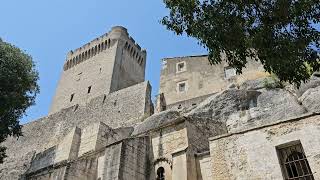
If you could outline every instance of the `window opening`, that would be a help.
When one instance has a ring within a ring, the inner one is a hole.
[[[159,167],[157,171],[157,180],[165,180],[165,173],[164,175],[165,172],[163,167]]]
[[[70,102],[72,102],[74,97],[74,92],[72,95],[71,93]]]
[[[279,159],[281,166],[283,174],[285,180],[296,180],[301,179],[310,180],[314,180],[314,178],[306,156],[302,147],[301,143],[300,143],[282,148],[277,148]]]
[[[186,83],[180,83],[179,86],[179,92],[185,92],[186,90]]]
[[[89,94],[91,91],[91,86],[89,86],[88,89],[87,93]]]
[[[186,70],[186,63],[185,62],[181,62],[177,64],[177,72],[182,72]]]

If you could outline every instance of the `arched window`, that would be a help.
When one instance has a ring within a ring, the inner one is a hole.
[[[108,48],[110,48],[111,44],[110,46],[111,42],[109,38],[108,43]]]
[[[99,43],[98,48],[98,52],[102,51],[101,50],[101,45]]]
[[[302,146],[301,143],[300,143],[278,149],[278,154],[282,168],[283,174],[285,179],[307,179],[314,180],[314,178],[310,167]]]
[[[127,49],[128,43],[126,41],[124,48],[125,49]]]
[[[163,167],[159,167],[157,171],[157,176],[156,180],[165,180],[165,172]]]

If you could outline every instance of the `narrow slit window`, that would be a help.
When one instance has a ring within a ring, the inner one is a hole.
[[[74,94],[75,93],[71,94],[70,98],[70,102],[72,102],[74,98]]]
[[[88,95],[90,93],[92,88],[91,87],[93,86],[89,86],[87,91]]]
[[[283,175],[285,180],[292,180],[301,179],[310,180],[314,180],[314,178],[306,156],[304,152],[303,148],[300,142],[293,144],[281,148],[277,148],[279,160],[281,165]]]

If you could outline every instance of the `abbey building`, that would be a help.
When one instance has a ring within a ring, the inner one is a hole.
[[[24,125],[22,130],[24,135],[18,139],[10,138],[2,144],[7,147],[7,157],[4,163],[0,165],[0,179],[7,180],[178,180],[225,180],[304,179],[309,180],[320,179],[320,74],[314,74],[309,82],[305,83],[298,89],[293,86],[279,82],[275,77],[266,73],[260,63],[249,59],[247,66],[240,75],[225,62],[214,66],[209,65],[207,55],[169,58],[163,59],[160,81],[160,87],[156,102],[151,102],[151,85],[145,79],[147,52],[137,44],[124,27],[115,26],[110,31],[79,48],[68,53],[50,110],[49,115]]]

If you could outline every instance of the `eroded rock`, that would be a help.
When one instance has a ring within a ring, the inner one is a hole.
[[[310,112],[320,112],[320,86],[317,87],[309,89],[304,93],[303,94],[299,99],[300,101],[306,109]]]

